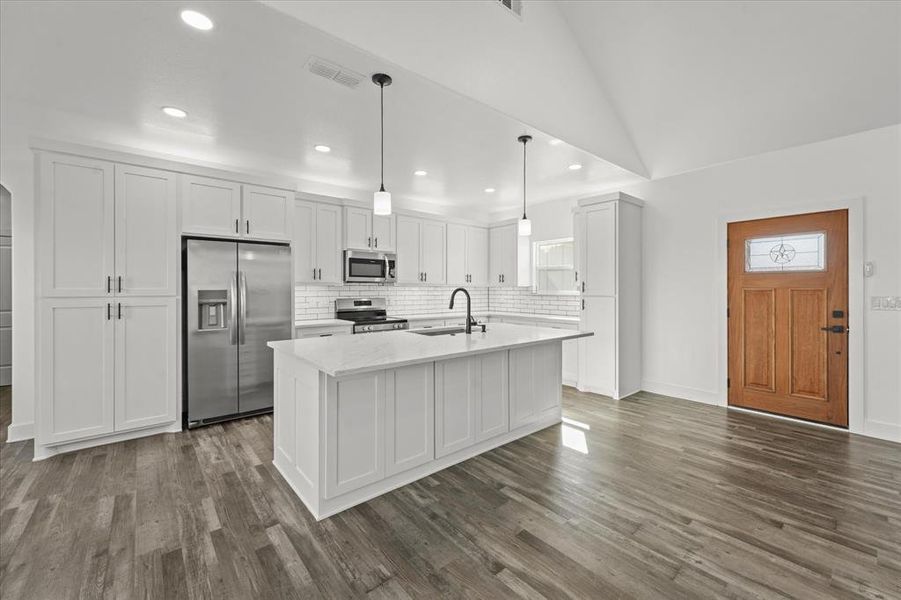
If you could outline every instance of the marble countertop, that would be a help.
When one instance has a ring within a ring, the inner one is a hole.
[[[268,346],[279,352],[285,352],[302,360],[329,375],[337,377],[378,370],[490,352],[554,341],[560,341],[590,336],[594,333],[569,330],[498,323],[488,324],[486,334],[478,330],[469,335],[463,334],[435,336],[426,336],[404,331],[389,331],[363,335],[300,339],[268,342]]]
[[[533,313],[525,313],[505,312],[491,311],[487,313],[490,317],[511,318],[515,318],[525,320],[530,320],[576,324],[580,323],[580,318],[576,317]]]
[[[347,326],[349,327],[353,325],[353,321],[340,319],[317,319],[315,320],[303,320],[295,321],[294,328],[324,327],[343,326]]]
[[[465,318],[465,303],[464,303],[461,310],[441,313],[423,314],[411,314],[391,315],[406,319],[409,321],[434,320],[445,320],[458,319],[462,322]],[[472,316],[477,318],[487,316],[489,313],[486,311],[482,312],[473,312]]]

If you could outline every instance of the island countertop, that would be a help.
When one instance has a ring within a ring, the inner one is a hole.
[[[459,333],[455,335],[425,336],[405,331],[392,331],[359,335],[350,335],[267,342],[267,345],[276,351],[290,354],[302,360],[328,375],[337,377],[415,364],[550,342],[569,340],[594,335],[590,332],[496,323],[490,323],[485,333],[475,327],[472,334]]]

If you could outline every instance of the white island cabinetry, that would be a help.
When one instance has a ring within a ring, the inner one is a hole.
[[[484,332],[428,337],[406,332],[386,332],[363,336],[348,336],[269,342],[275,351],[274,464],[316,518],[321,519],[501,445],[560,422],[561,416],[561,341],[591,334],[581,332],[500,324]]]

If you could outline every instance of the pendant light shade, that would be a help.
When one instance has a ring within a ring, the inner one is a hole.
[[[518,235],[524,237],[530,236],[532,232],[532,222],[527,218],[526,211],[526,144],[533,138],[528,135],[522,135],[517,138],[519,142],[523,144],[523,215],[518,225]]]
[[[380,87],[380,127],[381,149],[381,166],[380,187],[379,191],[375,192],[373,198],[373,213],[376,215],[381,215],[385,216],[390,215],[392,210],[391,201],[391,194],[385,190],[384,183],[384,87],[391,85],[392,79],[389,75],[381,73],[377,73],[372,76],[372,82]]]

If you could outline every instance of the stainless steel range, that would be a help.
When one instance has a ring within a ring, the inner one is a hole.
[[[389,317],[387,313],[387,300],[383,298],[337,298],[336,303],[336,318],[354,321],[353,334],[409,329],[409,325],[406,319]]]

